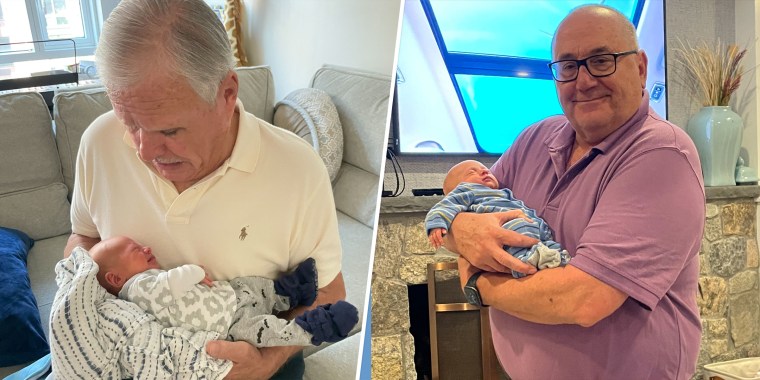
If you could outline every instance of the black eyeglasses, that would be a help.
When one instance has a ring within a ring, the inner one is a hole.
[[[595,77],[605,77],[613,74],[616,70],[616,63],[618,57],[624,56],[637,53],[639,50],[631,50],[631,51],[593,55],[581,60],[575,60],[571,59],[552,62],[548,65],[552,72],[554,79],[558,82],[568,82],[576,80],[581,66],[585,66],[589,74]]]

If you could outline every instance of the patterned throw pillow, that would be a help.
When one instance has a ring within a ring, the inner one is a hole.
[[[292,132],[310,142],[325,164],[331,181],[334,181],[340,168],[343,156],[343,132],[337,110],[330,97],[327,93],[321,90],[310,88],[305,88],[293,91],[289,94],[275,106],[274,125]]]

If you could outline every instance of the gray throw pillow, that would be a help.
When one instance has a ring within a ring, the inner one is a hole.
[[[0,226],[16,229],[24,232],[33,239],[38,240],[66,234],[71,231],[69,213],[70,205],[66,198],[67,188],[63,183],[58,182],[43,186],[0,195]]]

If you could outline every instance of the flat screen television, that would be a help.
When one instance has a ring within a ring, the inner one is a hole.
[[[399,154],[473,154],[498,155],[504,152],[525,127],[548,116],[562,113],[548,65],[551,59],[551,41],[557,25],[573,8],[585,4],[604,4],[615,8],[627,16],[636,27],[640,46],[649,58],[647,86],[652,107],[663,117],[667,117],[666,101],[665,32],[663,0],[602,0],[592,1],[570,0],[411,0],[405,2],[398,57],[396,92],[393,105],[398,115],[392,123],[393,148]]]

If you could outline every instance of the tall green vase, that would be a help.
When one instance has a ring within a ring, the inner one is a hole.
[[[709,106],[703,108],[689,120],[686,131],[695,143],[700,159],[705,186],[735,186],[735,169],[740,150],[743,124],[741,117],[731,110],[730,106]]]

